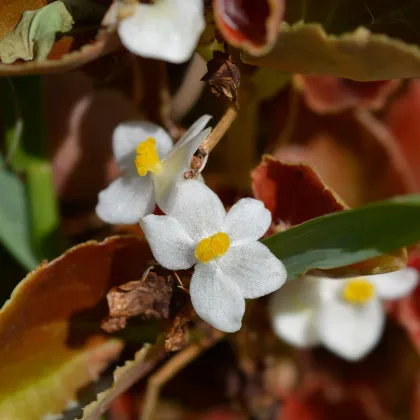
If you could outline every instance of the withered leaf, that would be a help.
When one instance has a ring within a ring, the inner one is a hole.
[[[165,350],[169,352],[174,351],[180,350],[188,344],[189,335],[188,330],[186,326],[192,319],[194,315],[194,311],[192,306],[190,303],[184,305],[181,309],[179,313],[176,315],[170,330],[166,336],[165,343]]]
[[[212,59],[207,64],[208,71],[201,80],[205,81],[209,84],[212,93],[219,97],[225,97],[239,108],[238,100],[237,99],[240,85],[241,75],[238,66],[232,62],[232,57],[228,54],[219,51],[215,51]]]
[[[173,286],[171,280],[159,275],[152,271],[147,270],[143,279],[136,281],[131,281],[120,286],[114,287],[108,292],[107,297],[109,308],[109,316],[103,321],[101,325],[104,330],[108,332],[113,332],[124,328],[128,319],[135,316],[141,315],[147,318],[153,317],[159,319],[169,317],[171,299],[173,292]]]

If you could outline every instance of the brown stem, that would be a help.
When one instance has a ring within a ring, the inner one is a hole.
[[[141,420],[153,420],[155,413],[161,388],[172,378],[186,366],[199,356],[204,350],[212,346],[222,338],[225,334],[218,332],[214,338],[200,343],[195,343],[190,345],[176,354],[170,359],[155,373],[149,378],[145,396],[145,401],[142,412],[140,416]]]
[[[236,118],[238,114],[237,108],[233,105],[227,109],[225,113],[216,126],[200,147],[203,152],[209,154],[214,148],[218,143],[230,127],[233,122]]]

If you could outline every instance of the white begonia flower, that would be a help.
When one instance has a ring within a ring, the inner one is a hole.
[[[204,10],[203,0],[156,0],[151,4],[140,3],[136,5],[133,14],[122,19],[118,27],[118,32],[123,45],[132,53],[145,57],[165,60],[174,63],[181,63],[187,61],[193,53],[200,36],[205,27]]]
[[[364,357],[376,346],[380,339],[384,328],[385,312],[381,299],[397,299],[408,295],[416,286],[418,282],[418,272],[412,268],[405,268],[396,272],[359,277],[336,279],[308,275],[288,283],[272,296],[270,303],[270,313],[274,330],[278,336],[287,342],[297,347],[306,348],[321,344],[344,359],[356,361]]]
[[[287,278],[286,267],[258,240],[267,231],[271,222],[271,213],[266,209],[261,201],[249,198],[242,199],[233,206],[227,214],[222,203],[216,194],[205,185],[195,180],[187,180],[177,184],[172,193],[166,216],[149,215],[143,218],[140,223],[152,250],[154,257],[162,266],[172,270],[187,269],[195,265],[190,287],[190,294],[194,308],[199,316],[217,329],[227,332],[234,332],[240,329],[245,309],[245,298],[256,298],[270,293],[281,287]]]
[[[106,189],[100,192],[96,213],[104,221],[113,224],[129,224],[138,223],[141,217],[153,212],[156,202],[163,211],[166,207],[168,196],[176,182],[184,179],[184,172],[189,169],[191,160],[195,152],[211,131],[211,128],[204,129],[211,117],[205,114],[195,122],[174,147],[172,140],[165,130],[155,124],[144,121],[133,121],[120,124],[115,130],[113,136],[113,150],[115,158],[123,174],[109,185]]]

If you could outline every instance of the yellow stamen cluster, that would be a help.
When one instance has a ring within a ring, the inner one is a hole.
[[[229,248],[230,244],[230,240],[228,235],[223,232],[219,232],[215,234],[200,241],[196,248],[195,253],[196,258],[202,263],[206,263],[212,260],[225,254]]]
[[[137,171],[140,176],[145,176],[149,172],[157,173],[162,169],[162,164],[159,158],[156,147],[156,141],[153,137],[149,137],[144,141],[139,144],[136,149],[137,155],[135,159],[135,164]]]
[[[367,303],[373,298],[375,294],[374,285],[370,282],[364,278],[360,277],[355,279],[348,280],[343,291],[343,298],[348,302],[352,304],[357,304],[362,305]]]

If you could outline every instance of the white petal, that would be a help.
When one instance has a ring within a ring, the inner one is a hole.
[[[384,309],[379,299],[376,298],[365,305],[352,305],[337,298],[321,306],[318,315],[318,323],[319,335],[322,342],[329,350],[346,359],[352,361],[356,361],[362,358],[366,355],[376,346],[380,339],[383,331],[385,319]]]
[[[105,189],[99,193],[98,202],[96,208],[96,212],[99,217],[107,223],[116,224],[131,224],[138,223],[140,218],[154,211],[155,203],[152,180],[149,176],[143,177],[126,175],[115,180]]]
[[[394,272],[369,276],[365,276],[368,280],[375,284],[376,290],[379,297],[383,299],[396,299],[401,298],[409,294],[417,285],[419,276],[417,270],[413,268],[408,267]]]
[[[158,154],[161,160],[167,156],[173,147],[173,141],[163,128],[157,125],[147,121],[128,121],[118,125],[114,131],[113,136],[113,149],[115,158],[123,171],[135,171],[134,161],[136,156],[136,149],[140,142],[144,141],[149,137],[153,137],[156,141],[156,146]]]
[[[193,306],[198,315],[204,320],[214,327],[225,332],[233,332],[237,331],[241,328],[242,320],[245,310],[245,301],[241,294],[240,289],[227,278],[214,262],[206,264],[198,263],[195,267],[190,286],[190,293]]]
[[[141,4],[137,6],[134,14],[122,20],[118,29],[119,35],[124,46],[133,53],[146,57],[160,59],[175,63],[181,63],[186,61],[191,57],[200,36],[205,27],[203,0],[158,0],[154,5]]]
[[[175,149],[184,145],[190,141],[196,136],[201,133],[212,117],[209,115],[203,115],[193,123],[180,139],[175,145],[174,147]]]
[[[258,200],[250,198],[245,198],[238,201],[228,212],[223,225],[223,231],[227,233],[230,238],[232,244],[239,241],[254,240],[261,238],[268,229],[271,223],[271,214],[269,210],[265,208],[263,203]]]
[[[196,180],[186,180],[176,184],[170,197],[169,203],[165,210],[167,214],[175,218],[182,224],[189,234],[195,241],[199,241],[216,233],[221,231],[223,222],[226,214],[223,204],[215,193],[204,184]]]
[[[230,247],[226,254],[216,260],[215,261],[226,276],[230,278],[241,290],[242,294],[245,298],[257,298],[268,294],[280,288],[285,282],[287,277],[287,273],[283,263],[272,254],[266,246],[259,242],[255,241],[244,245]]]
[[[157,174],[154,175],[154,179],[156,200],[160,208],[167,213],[169,196],[174,186],[177,182],[184,181],[184,172],[189,170],[192,157],[200,145],[211,131],[210,127],[209,129],[203,131],[181,147],[175,148],[163,162],[162,170]]]
[[[292,345],[303,348],[315,346],[319,343],[319,337],[316,323],[315,322],[315,315],[321,303],[321,299],[320,283],[316,277],[302,277],[302,278],[290,281],[283,286],[271,297],[269,309],[274,331],[280,338]]]
[[[140,224],[148,241],[155,259],[165,268],[176,270],[189,268],[197,262],[194,254],[195,248],[195,243],[182,226],[176,219],[168,216],[163,216],[149,215],[140,220]]]

